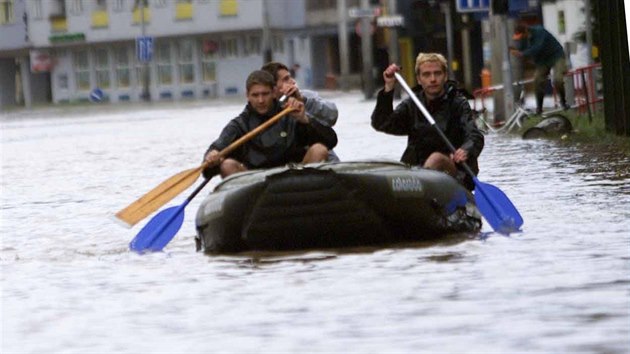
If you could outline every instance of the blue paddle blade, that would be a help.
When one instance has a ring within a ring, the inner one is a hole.
[[[168,208],[158,213],[146,224],[129,244],[130,250],[140,253],[160,251],[167,245],[179,230],[184,220],[184,210],[185,204],[178,206]]]
[[[496,232],[507,235],[511,233],[519,231],[523,223],[523,219],[517,209],[505,194],[498,188],[490,184],[480,182],[477,178],[473,178],[476,188],[474,195],[477,206],[484,217]]]

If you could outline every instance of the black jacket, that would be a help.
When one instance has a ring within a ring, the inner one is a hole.
[[[408,142],[407,147],[401,158],[402,162],[412,165],[422,165],[431,153],[437,151],[447,154],[451,153],[448,146],[424,116],[420,110],[409,97],[404,100],[393,110],[393,90],[386,93],[382,89],[378,94],[376,106],[371,117],[371,124],[374,129],[390,134],[408,136]],[[445,95],[435,100],[427,103],[421,87],[417,86],[412,90],[431,114],[439,127],[456,149],[461,148],[468,152],[468,158],[467,163],[476,175],[479,171],[477,159],[484,146],[484,136],[476,127],[470,106],[466,98],[459,92],[454,81],[448,81],[445,85]],[[474,187],[472,177],[466,176],[464,183],[471,191]],[[461,165],[457,167],[461,170]]]
[[[249,168],[267,168],[281,166],[291,162],[301,162],[308,146],[318,142],[327,146],[329,150],[335,147],[337,143],[337,136],[333,129],[319,123],[314,119],[310,119],[309,124],[302,124],[287,115],[267,129],[239,147],[228,156],[239,161]],[[282,107],[276,102],[274,108],[264,115],[260,115],[248,104],[240,115],[233,119],[225,126],[218,139],[213,142],[206,152],[216,149],[220,151],[241,137],[257,127],[281,111]]]

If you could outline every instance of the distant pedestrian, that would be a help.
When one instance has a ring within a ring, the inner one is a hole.
[[[519,48],[511,48],[509,52],[518,57],[530,57],[533,61],[536,67],[534,80],[536,101],[536,114],[542,114],[543,103],[546,85],[549,73],[553,68],[553,85],[560,98],[563,109],[568,109],[569,107],[566,102],[566,98],[564,84],[564,76],[567,71],[567,66],[562,45],[556,39],[552,34],[539,25],[528,26],[527,24],[519,24],[515,29],[513,37],[514,41],[519,41]]]

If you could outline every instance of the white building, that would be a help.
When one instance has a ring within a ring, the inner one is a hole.
[[[25,64],[19,73],[38,78],[30,87],[22,87],[25,101],[77,102],[98,99],[113,102],[141,100],[146,90],[151,100],[175,100],[244,94],[244,82],[250,72],[260,67],[269,56],[290,66],[299,62],[298,81],[304,87],[322,87],[327,73],[338,67],[336,0],[144,0],[81,0],[0,0],[5,9],[13,12],[12,20],[0,23],[0,64],[3,72],[0,90],[11,95],[19,95],[4,78],[14,76],[10,69],[17,62]],[[152,52],[137,49],[137,37],[148,36],[152,42]],[[151,57],[145,65],[138,56]],[[5,43],[8,37],[24,39]],[[348,0],[350,6],[359,1]],[[0,109],[8,103],[0,101]],[[148,74],[145,80],[145,66]]]

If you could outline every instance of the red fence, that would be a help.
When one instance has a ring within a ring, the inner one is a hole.
[[[580,114],[591,111],[595,103],[603,101],[603,97],[600,97],[596,89],[597,78],[595,75],[598,70],[601,69],[601,63],[576,68],[567,72],[565,76],[570,77],[573,84],[574,102],[574,106]],[[483,88],[480,88],[473,91],[474,100],[473,105],[473,109],[477,110],[477,100],[481,105],[481,110],[485,110],[485,99],[493,95],[495,92],[503,89],[503,85],[499,84]],[[521,86],[533,82],[533,78],[512,83],[516,87]],[[555,88],[553,92],[555,106],[557,106],[557,100]]]

